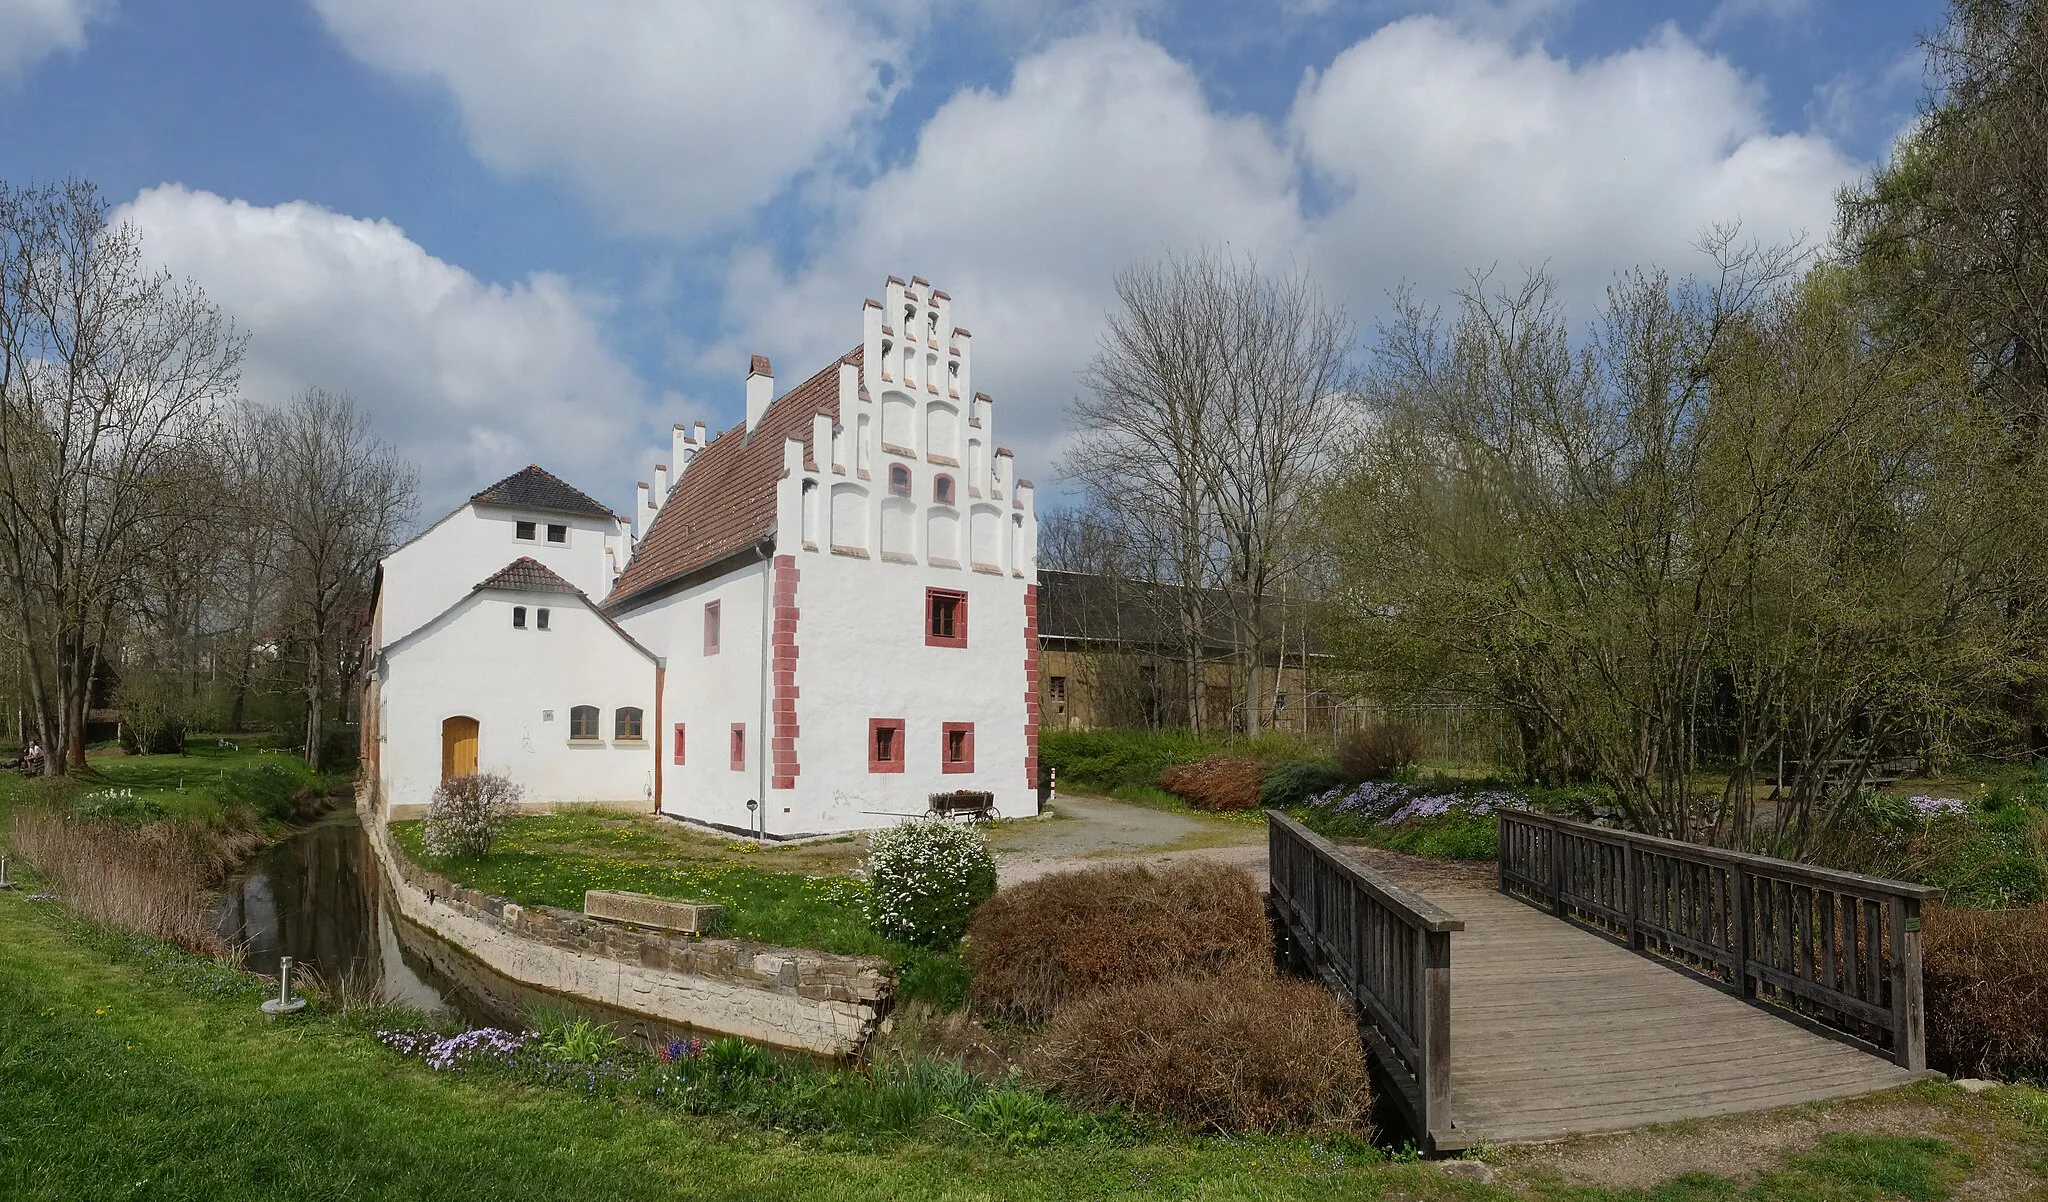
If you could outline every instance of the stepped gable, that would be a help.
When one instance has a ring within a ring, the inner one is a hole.
[[[537,465],[529,465],[470,497],[472,502],[598,518],[615,518],[609,508]]]
[[[559,593],[581,595],[581,590],[530,556],[519,558],[476,586],[474,591],[499,590],[538,593]]]
[[[615,611],[628,600],[767,537],[776,517],[776,487],[783,474],[784,441],[793,437],[803,442],[812,461],[824,462],[818,448],[810,447],[813,414],[823,413],[838,421],[838,378],[840,364],[861,365],[862,348],[856,347],[771,403],[751,434],[742,423],[717,435],[688,465],[636,549],[605,606]]]

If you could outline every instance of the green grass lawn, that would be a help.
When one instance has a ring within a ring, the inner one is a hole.
[[[1745,1186],[1695,1171],[1640,1189],[1592,1188],[1511,1156],[1496,1186],[1453,1179],[1430,1168],[1293,1140],[1217,1139],[1158,1132],[1136,1143],[1088,1138],[1034,1147],[998,1142],[945,1115],[911,1128],[792,1133],[740,1119],[691,1117],[638,1098],[616,1099],[508,1080],[489,1071],[434,1072],[377,1044],[366,1018],[319,1013],[267,1024],[255,1010],[262,986],[234,971],[91,934],[56,907],[0,893],[0,1180],[9,1199],[419,1198],[928,1199],[1537,1199],[1549,1202],[1940,1202],[1953,1197],[2038,1197],[2043,1124],[2019,1106],[1924,1086],[1943,1123],[1960,1115],[1983,1127],[1979,1142],[1921,1130],[1905,1135],[1836,1132],[1798,1143]],[[1977,1180],[1995,1158],[2003,1175]]]
[[[39,794],[66,799],[101,789],[130,789],[139,801],[153,802],[171,817],[205,822],[219,818],[224,812],[223,800],[215,787],[223,775],[237,766],[285,754],[265,748],[265,735],[224,736],[193,734],[186,755],[126,755],[112,748],[91,752],[85,769],[60,778],[25,778],[15,772],[0,773],[0,819],[20,800]]]
[[[721,840],[640,816],[570,812],[514,817],[488,856],[478,859],[443,859],[426,855],[421,821],[396,822],[391,829],[408,856],[457,882],[523,903],[581,910],[587,889],[622,890],[726,906],[721,935],[848,954],[886,955],[895,949],[865,925],[865,885],[846,874],[855,867],[855,842],[755,852],[750,845]]]

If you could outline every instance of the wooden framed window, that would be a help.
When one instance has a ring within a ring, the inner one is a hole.
[[[943,774],[970,773],[974,770],[974,723],[946,723],[942,725],[941,761]]]
[[[904,741],[905,723],[904,719],[870,718],[869,769],[871,773],[900,773],[904,771]]]
[[[615,741],[640,741],[643,737],[642,731],[643,711],[636,707],[621,707],[615,711]]]
[[[546,542],[553,544],[566,544],[568,532],[567,524],[551,524],[546,527]]]
[[[673,764],[682,766],[685,762],[686,739],[684,723],[676,723],[673,728]]]
[[[535,626],[537,630],[545,631],[550,629],[550,610],[546,608],[538,608],[535,612]]]
[[[512,626],[517,629],[524,629],[527,625],[527,612],[525,606],[514,606],[512,610]]]
[[[926,592],[925,641],[928,646],[963,648],[967,646],[968,597],[964,592],[933,588]]]
[[[705,603],[703,623],[703,654],[707,656],[718,654],[720,648],[721,626],[721,604],[716,600]]]
[[[536,523],[532,521],[515,521],[515,537],[522,541],[534,541],[536,537]]]
[[[746,764],[746,736],[744,723],[735,723],[731,725],[730,740],[730,768],[734,771],[744,771]]]
[[[573,706],[570,712],[570,740],[575,741],[596,741],[600,740],[599,723],[599,711],[596,706],[588,705]]]
[[[1064,703],[1067,698],[1067,678],[1063,676],[1051,676],[1048,681],[1048,700],[1057,703]]]

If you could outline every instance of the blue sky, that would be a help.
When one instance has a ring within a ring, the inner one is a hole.
[[[860,303],[890,274],[922,274],[950,292],[1023,473],[1051,483],[1067,405],[1121,263],[1208,241],[1304,268],[1367,329],[1398,282],[1438,296],[1473,268],[1548,265],[1584,317],[1615,269],[1643,261],[1685,270],[1705,224],[1734,219],[1759,238],[1826,237],[1833,189],[1869,168],[1912,115],[1922,84],[1916,38],[1943,18],[1934,1],[1715,0],[1661,4],[1598,0],[1280,0],[1187,4],[999,0],[869,7],[837,0],[687,5],[634,0],[0,0],[0,178],[15,182],[83,174],[143,228],[151,254],[205,286],[252,335],[244,389],[265,400],[314,384],[349,391],[421,466],[428,512],[533,459],[553,467],[623,511],[676,420],[736,421],[748,354],[769,353],[786,388],[857,339]]]

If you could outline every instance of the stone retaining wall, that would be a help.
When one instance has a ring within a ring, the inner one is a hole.
[[[740,940],[667,935],[552,907],[528,907],[459,885],[410,861],[392,838],[382,816],[364,808],[369,841],[391,885],[399,912],[504,976],[521,983],[665,1021],[820,1055],[858,1055],[890,1007],[894,985],[886,960],[779,947]]]

